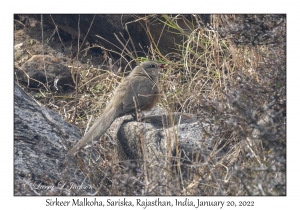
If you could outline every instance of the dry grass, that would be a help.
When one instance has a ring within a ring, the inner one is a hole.
[[[127,71],[112,72],[112,68],[118,69],[120,63],[127,70],[133,67],[132,60],[152,59],[165,64],[165,69],[161,74],[160,85],[163,93],[159,105],[170,112],[192,113],[198,116],[199,121],[210,145],[210,155],[195,155],[193,159],[187,160],[178,148],[173,160],[183,159],[183,161],[172,161],[177,168],[168,167],[165,179],[160,184],[154,183],[145,190],[144,176],[133,173],[135,166],[130,164],[119,164],[113,142],[103,137],[99,145],[102,160],[88,164],[93,158],[86,154],[89,159],[82,159],[81,169],[85,172],[92,183],[102,183],[97,194],[114,195],[286,195],[286,189],[286,141],[285,110],[286,104],[285,33],[285,17],[260,15],[212,15],[210,25],[205,25],[198,14],[191,19],[185,16],[155,15],[135,18],[142,23],[151,43],[148,52],[143,51],[129,40],[124,40],[122,36],[115,39],[125,47],[118,52],[113,52],[96,45],[104,51],[107,61],[111,69],[105,70],[91,67],[78,69],[73,63],[74,82],[77,74],[77,92],[64,97],[49,93],[43,93],[39,99],[45,104],[56,104],[52,108],[65,117],[65,119],[78,125],[82,130],[91,125],[104,108],[111,95],[123,77],[127,75]],[[156,22],[165,23],[164,31],[172,31],[180,35],[182,39],[173,51],[165,55],[159,50],[160,44],[151,35],[151,24]],[[169,188],[163,190],[156,185],[163,184]],[[112,54],[117,55],[118,60],[112,60]],[[181,166],[187,173],[182,177]],[[183,24],[178,24],[179,20],[186,24],[184,29]]]

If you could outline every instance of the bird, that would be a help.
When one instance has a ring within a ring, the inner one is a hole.
[[[81,148],[85,146],[91,142],[100,138],[106,131],[114,121],[117,118],[126,115],[130,114],[134,115],[138,111],[144,111],[149,110],[157,104],[160,98],[160,91],[158,85],[158,75],[159,69],[164,66],[153,61],[145,61],[137,65],[127,77],[120,83],[116,89],[112,98],[102,113],[89,130],[77,143],[70,151],[69,149],[68,155],[73,155]]]

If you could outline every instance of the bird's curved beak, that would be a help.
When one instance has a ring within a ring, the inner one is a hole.
[[[159,69],[160,68],[164,68],[165,67],[164,64],[158,64]]]

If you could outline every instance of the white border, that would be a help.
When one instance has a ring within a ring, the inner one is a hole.
[[[298,99],[300,90],[298,85],[300,80],[299,47],[299,16],[298,7],[295,1],[258,1],[256,0],[248,1],[160,1],[155,0],[149,1],[89,1],[83,2],[73,1],[9,1],[2,2],[1,17],[1,39],[2,44],[1,53],[1,101],[0,105],[1,117],[0,124],[1,132],[1,166],[0,193],[1,197],[0,206],[15,207],[35,209],[42,209],[46,207],[46,199],[50,198],[55,199],[55,197],[13,197],[13,72],[13,13],[49,13],[55,11],[55,13],[154,13],[204,13],[208,14],[213,13],[286,13],[287,15],[287,82],[288,97],[287,104],[287,162],[287,173],[288,177],[287,184],[287,196],[281,197],[200,197],[205,200],[222,200],[226,201],[231,200],[235,201],[246,200],[255,201],[255,209],[281,208],[288,207],[299,207],[299,177],[299,144],[300,140],[297,130],[299,130],[299,112],[300,108]],[[175,197],[162,197],[162,199],[171,200],[175,201]],[[60,199],[71,200],[73,197],[59,197]],[[129,200],[135,201],[137,197],[128,197]],[[106,200],[108,197],[98,198]],[[199,197],[192,197],[188,197],[195,199]],[[118,199],[116,196],[111,199]],[[141,197],[143,200],[147,197]]]

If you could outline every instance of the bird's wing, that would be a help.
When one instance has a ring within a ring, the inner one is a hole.
[[[125,91],[124,90],[124,95],[122,103],[123,103],[123,111],[126,113],[132,113],[135,111],[136,107],[141,110],[142,110],[150,104],[151,104],[158,93],[158,89],[155,83],[153,82],[148,78],[144,76],[140,76],[133,80],[129,81]]]

